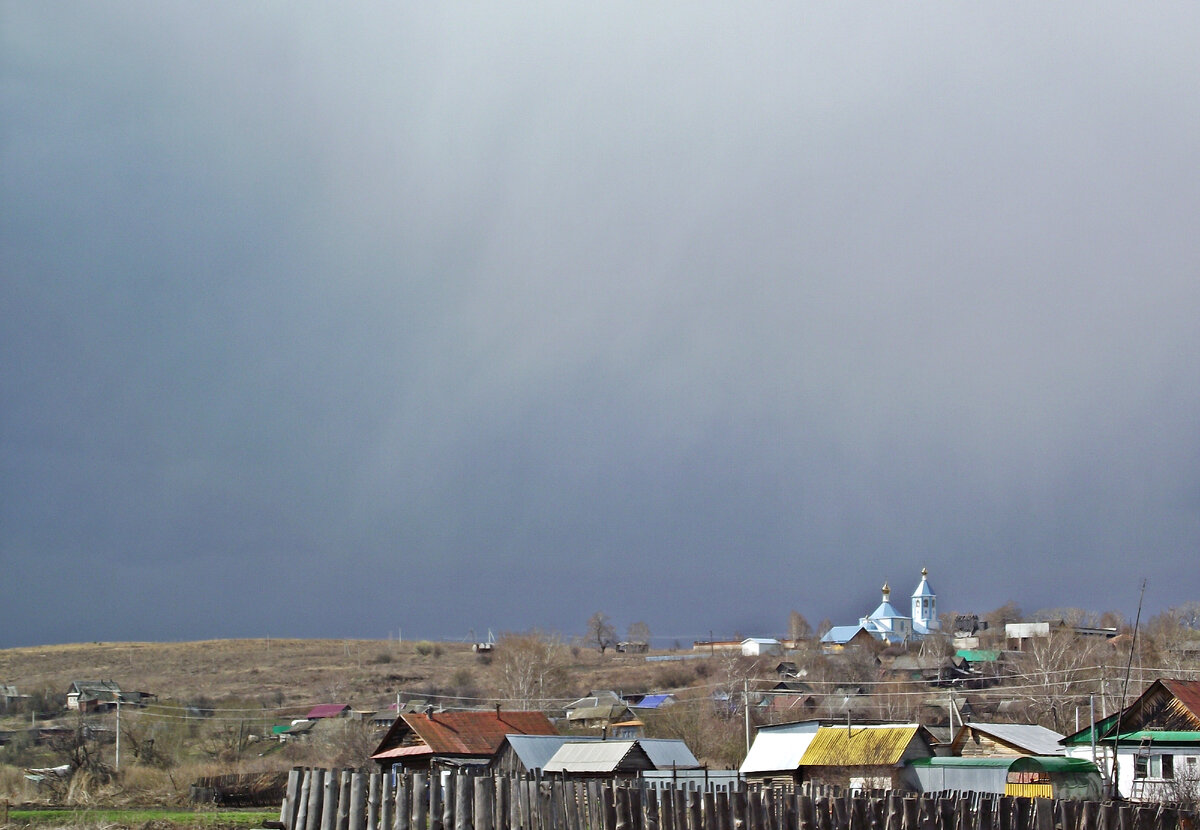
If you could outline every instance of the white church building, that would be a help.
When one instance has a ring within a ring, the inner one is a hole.
[[[882,589],[882,602],[872,613],[860,619],[857,625],[833,626],[821,639],[821,643],[833,646],[843,646],[849,643],[862,632],[886,643],[897,645],[920,639],[941,629],[936,608],[936,595],[929,583],[927,569],[922,568],[920,582],[911,596],[911,615],[903,615],[891,602],[891,588],[885,583]]]

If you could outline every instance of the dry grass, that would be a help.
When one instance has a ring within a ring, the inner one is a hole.
[[[124,688],[157,694],[160,700],[179,703],[249,701],[268,707],[302,707],[324,702],[346,702],[356,708],[374,710],[394,702],[397,690],[416,694],[473,692],[485,701],[495,695],[495,668],[480,661],[468,644],[408,642],[369,640],[297,640],[260,639],[165,643],[98,643],[46,646],[0,650],[0,678],[25,692],[46,688],[63,695],[73,679],[114,679]],[[652,691],[655,672],[641,658],[577,650],[568,669],[570,687],[566,694],[581,696],[594,687]],[[473,688],[463,688],[466,679]]]
[[[0,766],[0,796],[14,802],[32,801],[77,807],[187,804],[189,785],[205,775],[285,770],[295,765],[358,766],[365,764],[380,735],[361,722],[321,721],[307,741],[284,744],[262,739],[276,725],[304,715],[315,703],[346,703],[359,710],[381,710],[396,700],[397,692],[449,706],[485,705],[500,698],[500,661],[479,657],[467,643],[394,642],[373,640],[295,640],[262,639],[167,643],[89,643],[0,650],[0,679],[29,694],[47,690],[62,704],[71,681],[112,679],[124,689],[154,693],[159,701],[144,709],[122,709],[122,769],[111,777],[79,771],[68,786],[30,785],[15,766]],[[694,681],[697,664],[649,664],[641,657],[563,648],[565,684],[556,691],[568,700],[584,696],[592,689],[610,689],[632,693],[663,690],[662,680]],[[63,754],[46,745],[15,747],[0,750],[0,763],[50,767],[64,762]],[[115,714],[90,718],[108,727],[109,740],[92,749],[110,768],[114,761]],[[0,717],[0,728],[20,732],[29,725],[28,714]],[[70,712],[57,720],[64,726],[78,725],[78,716]],[[208,710],[199,718],[189,705]]]

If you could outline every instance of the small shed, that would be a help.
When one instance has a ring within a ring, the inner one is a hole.
[[[547,775],[556,774],[564,777],[587,778],[635,777],[641,772],[655,769],[654,765],[645,750],[641,748],[636,740],[610,741],[587,742],[570,741],[563,744],[546,764],[543,770]]]
[[[772,638],[747,638],[741,641],[741,655],[746,656],[755,657],[767,655],[781,655],[783,652],[783,647],[779,640]]]
[[[489,765],[489,771],[516,775],[539,774],[562,745],[570,741],[576,742],[599,741],[600,737],[582,736],[546,735],[526,735],[510,734],[505,736]]]

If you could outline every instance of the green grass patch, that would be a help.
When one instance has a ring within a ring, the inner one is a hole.
[[[41,810],[13,809],[8,812],[9,825],[46,828],[94,827],[98,826],[140,828],[150,822],[165,822],[183,828],[241,828],[262,827],[265,821],[278,820],[278,811],[260,810],[201,810],[195,811],[155,809],[49,809]]]

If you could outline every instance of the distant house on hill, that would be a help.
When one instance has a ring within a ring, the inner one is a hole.
[[[305,716],[307,720],[317,720],[331,718],[345,718],[350,717],[352,713],[351,705],[345,704],[330,703],[316,705]]]
[[[564,707],[567,722],[570,727],[581,729],[603,729],[621,723],[636,719],[629,705],[613,691],[593,691],[589,696],[572,702]]]
[[[399,764],[408,769],[424,771],[439,768],[489,764],[508,735],[558,735],[556,728],[542,712],[498,710],[415,713],[401,713],[379,743],[371,757],[385,770]]]
[[[94,711],[116,705],[122,694],[120,687],[115,681],[72,681],[66,695],[67,709],[84,712]]]
[[[772,638],[747,638],[741,641],[741,654],[744,656],[756,657],[770,655],[781,655],[783,652],[783,647],[779,640]]]

